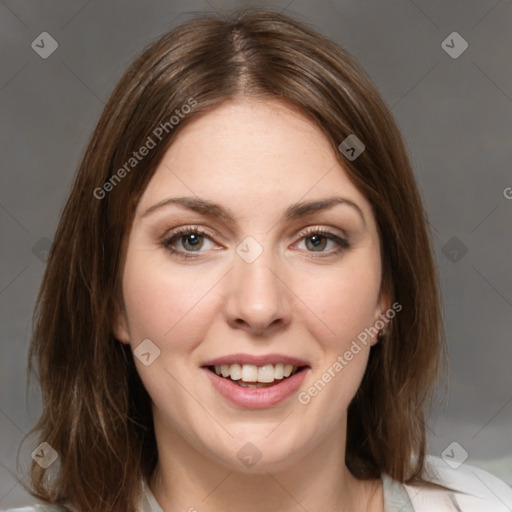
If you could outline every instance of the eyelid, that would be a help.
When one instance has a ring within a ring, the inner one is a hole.
[[[211,239],[215,236],[206,229],[198,225],[186,225],[175,228],[169,231],[163,236],[163,240],[167,240],[173,237],[181,234],[196,233],[203,235]],[[301,238],[309,234],[321,233],[324,234],[335,234],[330,231],[331,229],[341,231],[341,234],[335,236],[348,240],[348,234],[339,228],[331,227],[327,227],[320,225],[313,225],[302,229],[296,236]]]
[[[328,226],[328,227],[321,225],[312,225],[314,226],[309,226],[300,231],[298,235],[301,238],[310,234],[320,233],[324,234],[328,234],[336,236],[341,239],[344,239],[348,241],[348,235],[345,231],[338,228]],[[337,235],[331,231],[333,230],[336,231],[336,230],[341,232],[341,234]]]
[[[168,244],[172,239],[177,238],[190,234],[197,234],[202,236],[208,239],[214,243],[214,236],[206,229],[196,225],[185,225],[171,230],[166,233],[163,237],[161,241],[164,244]]]

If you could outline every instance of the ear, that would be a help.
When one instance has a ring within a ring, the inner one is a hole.
[[[374,325],[377,330],[384,333],[388,330],[389,319],[386,313],[391,307],[390,294],[386,287],[382,284],[375,311]],[[374,336],[373,335],[370,344],[372,346],[379,342],[379,336],[378,334]]]
[[[129,344],[129,332],[127,319],[124,307],[118,304],[115,304],[112,322],[112,331],[116,339],[122,343]]]

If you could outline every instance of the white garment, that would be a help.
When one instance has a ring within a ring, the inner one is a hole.
[[[512,489],[505,482],[486,471],[464,463],[458,469],[453,469],[441,459],[430,455],[427,459],[427,466],[432,471],[431,481],[448,487],[454,491],[427,489],[420,486],[404,485],[414,508],[414,512],[453,512],[512,512]]]
[[[418,485],[405,485],[392,479],[386,474],[382,475],[384,498],[384,512],[512,512],[512,489],[502,480],[488,472],[467,464],[463,464],[455,470],[450,467],[441,459],[433,456],[428,456],[426,465],[430,473],[428,480],[452,489],[448,490],[426,488]],[[139,508],[139,512],[164,512],[156,500],[147,484],[143,483],[143,496]],[[35,505],[35,506],[12,509],[3,512],[66,512],[61,507],[47,505]]]

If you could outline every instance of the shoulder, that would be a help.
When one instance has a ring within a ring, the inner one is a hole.
[[[512,489],[503,481],[494,475],[486,471],[468,464],[463,464],[455,469],[449,466],[445,461],[438,457],[428,456],[426,463],[426,479],[431,482],[449,488],[445,489],[424,486],[417,484],[405,485],[415,512],[431,511],[490,512],[510,512],[512,508]]]

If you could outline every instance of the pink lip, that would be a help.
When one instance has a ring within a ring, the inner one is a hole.
[[[309,366],[308,362],[294,357],[287,356],[280,354],[269,354],[257,356],[248,354],[239,353],[225,356],[210,360],[202,364],[203,367],[227,364],[233,364],[237,363],[242,364],[252,364],[258,366],[262,366],[268,364],[275,364],[279,363],[286,364],[291,364],[298,367]]]
[[[283,379],[273,386],[264,388],[244,388],[234,383],[230,380],[217,375],[217,374],[206,368],[201,368],[206,374],[217,391],[225,398],[232,403],[241,407],[256,409],[267,408],[276,405],[293,394],[301,385],[309,369],[300,371],[288,378]]]

